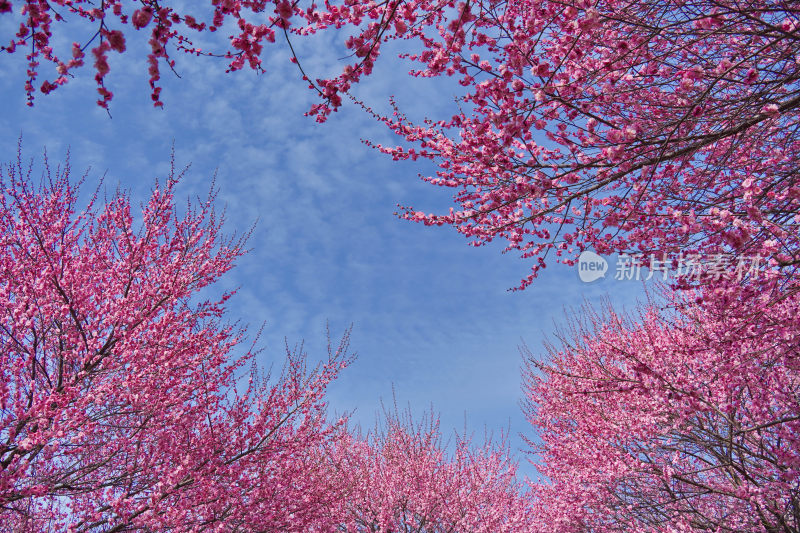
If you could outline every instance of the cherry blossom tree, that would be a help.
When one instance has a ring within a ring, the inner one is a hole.
[[[337,78],[315,79],[295,56],[302,76],[323,100],[310,111],[321,120],[342,104],[342,96],[371,72],[386,41],[400,41],[406,57],[420,66],[410,73],[418,77],[455,76],[464,89],[457,114],[415,124],[399,110],[392,116],[375,115],[406,141],[407,146],[376,146],[396,159],[429,158],[441,168],[428,182],[454,189],[456,208],[445,214],[428,214],[406,207],[401,216],[429,224],[450,224],[478,245],[497,239],[532,261],[532,273],[520,283],[524,289],[544,265],[549,252],[568,264],[586,247],[604,253],[641,251],[672,257],[680,252],[764,255],[776,267],[792,273],[798,262],[797,180],[800,26],[800,10],[784,0],[650,0],[639,2],[612,0],[472,0],[461,2],[438,0],[350,0],[324,3],[277,0],[229,0],[192,4],[191,8],[169,1],[3,0],[0,15],[19,21],[3,50],[27,54],[27,92],[31,101],[37,88],[46,93],[62,85],[86,62],[93,62],[101,105],[107,106],[111,95],[104,82],[113,54],[126,52],[131,31],[147,31],[149,75],[154,103],[161,106],[159,82],[163,65],[174,67],[177,54],[227,56],[228,70],[261,69],[265,43],[327,30],[339,31],[352,57]],[[55,51],[52,37],[69,22],[86,22],[71,51]],[[193,38],[221,31],[230,37],[216,52],[192,45]],[[37,82],[42,62],[55,66],[54,76]]]
[[[528,353],[527,391],[529,419],[538,432],[539,440],[532,442],[539,455],[538,470],[544,478],[535,486],[533,504],[539,531],[729,531],[800,532],[800,327],[800,291],[768,291],[749,285],[719,283],[696,292],[671,292],[666,307],[649,306],[636,321],[607,310],[603,315],[586,310],[542,361]]]
[[[20,156],[0,171],[0,418],[0,531],[26,532],[63,531],[281,531],[304,532],[361,531],[520,531],[530,511],[506,445],[477,448],[461,439],[451,459],[439,439],[438,423],[414,425],[409,418],[387,417],[385,432],[365,437],[346,427],[346,417],[328,422],[324,395],[327,386],[348,363],[349,331],[338,346],[329,345],[327,358],[311,369],[301,348],[288,349],[283,369],[278,376],[261,375],[255,363],[256,350],[242,348],[244,332],[224,322],[225,305],[232,293],[213,301],[200,298],[244,254],[243,240],[221,235],[223,220],[214,213],[214,194],[180,214],[173,197],[182,174],[172,170],[164,183],[157,183],[139,218],[131,212],[130,199],[120,191],[103,203],[94,195],[83,210],[78,208],[82,180],[71,180],[69,163],[54,169],[46,164],[40,180]]]
[[[377,147],[398,159],[425,157],[435,161],[441,169],[427,181],[454,189],[457,208],[444,215],[430,215],[407,208],[402,216],[429,224],[451,224],[479,245],[498,239],[534,261],[531,274],[521,282],[522,289],[530,283],[550,252],[570,265],[581,251],[592,247],[597,253],[642,252],[674,261],[677,254],[764,256],[770,266],[792,274],[800,259],[798,232],[798,136],[800,13],[790,2],[665,1],[465,2],[446,25],[438,24],[440,37],[426,40],[426,51],[412,56],[424,65],[419,75],[455,75],[466,88],[461,112],[448,119],[415,125],[401,113],[380,118],[415,147]]]
[[[350,442],[342,441],[331,459],[334,471],[347,480],[348,496],[343,500],[346,531],[427,532],[514,532],[527,531],[531,520],[531,509],[524,485],[517,481],[515,463],[511,460],[507,446],[502,442],[495,445],[490,441],[481,447],[474,447],[468,439],[458,438],[451,455],[442,441],[438,420],[431,415],[415,423],[409,412],[401,416],[395,408],[395,413],[386,415],[381,426],[368,436],[353,438]]]
[[[180,173],[171,172],[165,182],[157,183],[137,223],[127,196],[119,192],[101,206],[95,195],[86,209],[78,210],[79,182],[70,181],[70,167],[46,168],[39,180],[20,157],[0,173],[0,458],[0,530],[19,532],[68,531],[251,531],[263,528],[286,531],[328,530],[339,518],[331,514],[344,486],[320,466],[329,448],[343,436],[343,421],[328,423],[325,416],[324,388],[349,361],[346,337],[317,368],[309,368],[302,350],[288,350],[284,371],[270,379],[253,368],[248,382],[246,370],[257,352],[242,348],[243,332],[223,322],[224,305],[231,293],[217,300],[201,300],[198,294],[225,273],[244,252],[242,240],[223,237],[213,207],[214,195],[180,215],[173,200]]]

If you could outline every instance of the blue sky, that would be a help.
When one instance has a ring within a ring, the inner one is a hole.
[[[312,359],[324,353],[326,320],[335,337],[353,323],[352,346],[359,358],[330,389],[331,411],[354,411],[353,419],[368,428],[373,424],[382,400],[391,405],[393,386],[400,407],[410,404],[418,415],[432,406],[440,414],[445,437],[466,427],[481,441],[485,429],[496,432],[510,428],[513,448],[525,448],[517,433],[533,436],[519,409],[521,357],[518,348],[523,341],[537,354],[556,323],[564,323],[564,310],[608,296],[617,307],[629,306],[644,293],[639,282],[606,280],[582,284],[575,269],[554,264],[525,292],[508,292],[528,271],[529,265],[514,254],[500,254],[500,245],[474,248],[450,227],[429,228],[394,217],[397,202],[431,212],[445,212],[453,204],[449,192],[422,182],[416,175],[433,171],[429,165],[406,162],[397,163],[360,143],[362,138],[398,145],[385,129],[350,104],[321,126],[303,115],[314,100],[280,45],[267,50],[267,76],[247,71],[225,75],[222,60],[178,58],[179,80],[165,71],[164,110],[151,107],[142,42],[130,40],[128,57],[112,55],[108,87],[115,93],[110,116],[95,105],[94,81],[88,70],[48,97],[39,96],[33,109],[25,107],[23,56],[3,54],[0,81],[0,160],[12,160],[21,133],[26,156],[39,156],[45,145],[52,160],[60,161],[69,146],[75,174],[90,166],[90,184],[105,173],[109,191],[119,184],[130,191],[136,203],[143,201],[156,176],[165,177],[173,142],[179,166],[191,163],[191,170],[178,191],[185,196],[204,195],[216,170],[220,203],[227,207],[227,231],[246,231],[259,220],[249,244],[252,250],[222,282],[220,288],[241,287],[229,307],[231,319],[250,324],[253,334],[264,321],[262,364],[281,363],[284,337],[292,344],[303,339]],[[386,109],[390,94],[414,117],[451,112],[454,88],[445,81],[409,80],[404,74],[408,66],[389,56],[356,93],[378,109]],[[299,44],[306,70],[320,77],[336,72],[340,63],[330,35]],[[0,34],[8,35],[9,25],[0,18]],[[522,473],[533,472],[523,463]]]

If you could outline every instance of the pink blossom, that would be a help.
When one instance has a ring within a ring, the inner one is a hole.
[[[143,29],[149,24],[153,17],[153,11],[149,8],[143,8],[135,11],[131,19],[134,27],[137,29]]]

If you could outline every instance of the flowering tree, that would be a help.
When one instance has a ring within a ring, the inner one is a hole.
[[[463,100],[471,106],[448,120],[415,126],[400,114],[382,119],[396,132],[422,148],[378,147],[397,158],[428,157],[442,168],[429,182],[454,188],[459,209],[440,216],[406,210],[404,217],[430,224],[450,224],[479,244],[500,238],[537,261],[522,287],[530,283],[550,250],[572,265],[578,252],[592,246],[599,253],[642,251],[673,258],[678,252],[749,254],[770,257],[772,266],[793,271],[800,258],[798,238],[797,125],[800,100],[797,60],[800,43],[800,13],[783,2],[673,1],[618,2],[602,1],[465,3],[447,26],[439,25],[441,39],[427,41],[427,51],[414,57],[425,64],[423,75],[457,75],[468,91]]]
[[[47,94],[68,82],[77,69],[86,65],[88,50],[95,75],[100,106],[107,108],[114,94],[105,86],[105,77],[110,71],[109,54],[127,53],[130,31],[144,31],[149,35],[147,54],[149,82],[154,106],[162,106],[160,81],[162,66],[175,67],[175,53],[193,56],[220,56],[228,59],[228,71],[240,70],[246,66],[261,72],[264,44],[275,42],[276,36],[305,35],[329,27],[339,28],[351,24],[357,27],[370,20],[360,37],[348,40],[347,45],[358,58],[338,79],[312,81],[304,76],[321,95],[325,103],[315,107],[314,113],[323,117],[342,104],[340,94],[364,74],[370,73],[388,26],[394,25],[402,35],[406,24],[395,17],[399,2],[382,4],[346,2],[341,5],[327,4],[322,8],[312,1],[307,6],[286,0],[216,0],[188,5],[170,0],[102,0],[99,4],[90,0],[0,0],[0,17],[13,18],[12,32],[1,38],[0,51],[25,54],[28,66],[25,87],[29,105],[33,105],[35,91]],[[229,33],[219,51],[206,51],[191,41],[200,34],[210,34],[219,31]],[[54,49],[54,32],[67,32],[66,22],[74,23],[68,37],[77,39],[68,51]],[[56,71],[43,81],[38,78],[43,61]],[[409,6],[413,12],[421,8]]]
[[[672,293],[669,307],[645,309],[640,322],[631,322],[610,311],[603,317],[587,312],[544,362],[530,357],[527,388],[529,418],[539,434],[540,473],[545,477],[536,487],[534,501],[540,531],[727,531],[800,532],[800,379],[799,338],[800,294],[797,290],[771,293],[748,286],[718,284],[703,290],[698,301],[687,293]]]
[[[516,465],[510,460],[505,445],[494,446],[490,443],[476,449],[466,439],[459,439],[450,458],[442,444],[437,420],[432,417],[415,424],[409,414],[402,417],[396,414],[385,417],[384,426],[366,438],[358,437],[349,442],[342,441],[331,461],[335,472],[347,480],[348,494],[344,501],[345,531],[428,532],[512,532],[527,531],[531,519],[530,506],[521,484],[515,480]]]
[[[784,1],[681,0],[620,1],[616,0],[471,0],[462,2],[431,0],[351,0],[321,4],[282,0],[229,0],[193,5],[189,13],[171,2],[106,0],[98,4],[79,0],[22,1],[19,29],[4,50],[25,50],[29,61],[27,91],[32,100],[41,61],[53,63],[57,73],[39,86],[45,94],[67,81],[90,48],[103,107],[112,96],[103,83],[109,68],[108,53],[127,51],[125,35],[130,27],[150,33],[149,72],[154,102],[159,105],[159,65],[174,65],[174,52],[207,55],[190,41],[198,33],[233,29],[228,42],[218,53],[230,59],[228,69],[261,68],[263,45],[279,36],[300,36],[329,28],[348,28],[345,45],[355,57],[337,78],[316,81],[302,75],[324,100],[310,111],[321,119],[338,107],[351,85],[371,73],[385,40],[410,40],[408,58],[421,64],[415,76],[456,76],[465,88],[458,114],[416,126],[401,114],[377,116],[413,147],[377,147],[397,158],[431,158],[441,169],[427,181],[454,189],[457,208],[438,216],[406,209],[402,216],[429,224],[450,224],[478,244],[500,239],[535,262],[522,287],[530,283],[550,251],[569,264],[586,247],[601,253],[644,251],[670,256],[682,251],[762,255],[771,259],[772,266],[792,271],[798,263],[797,177],[800,27],[800,10]],[[90,25],[84,40],[74,43],[69,59],[52,49],[51,36],[66,19],[86,20]],[[17,1],[0,0],[0,12],[12,13]]]
[[[38,185],[20,158],[0,172],[0,466],[0,531],[199,531],[385,531],[413,527],[415,531],[518,531],[528,511],[506,447],[475,449],[461,440],[452,461],[445,457],[436,424],[427,429],[389,416],[384,433],[368,439],[346,429],[344,417],[333,424],[326,420],[324,395],[327,385],[347,363],[348,333],[319,366],[309,370],[302,350],[288,350],[284,369],[275,380],[251,370],[249,381],[239,379],[256,352],[240,350],[243,333],[222,322],[227,294],[217,301],[200,301],[197,294],[224,274],[243,253],[242,242],[220,236],[222,221],[213,214],[213,190],[206,201],[179,216],[173,196],[181,175],[172,172],[164,184],[157,184],[136,225],[127,196],[119,193],[99,207],[95,197],[84,210],[77,210],[80,183],[70,182],[70,167],[46,168]]]
[[[164,184],[157,184],[136,228],[127,196],[119,193],[99,208],[94,199],[86,210],[77,211],[78,185],[69,181],[70,166],[46,170],[39,185],[19,159],[0,173],[0,458],[0,530],[17,532],[68,531],[253,530],[267,526],[284,531],[312,531],[335,522],[332,503],[341,493],[341,484],[320,467],[326,449],[342,436],[341,424],[326,423],[323,395],[327,384],[347,362],[347,336],[320,367],[307,370],[304,353],[289,351],[284,371],[274,380],[261,379],[254,370],[248,385],[236,379],[255,352],[234,356],[243,334],[221,322],[228,293],[217,301],[198,301],[198,292],[231,268],[243,251],[242,241],[221,238],[212,203],[215,196],[180,217],[172,199],[179,176],[172,172]]]

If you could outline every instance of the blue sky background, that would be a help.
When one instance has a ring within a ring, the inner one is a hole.
[[[144,201],[155,177],[166,176],[173,142],[179,167],[191,162],[191,170],[178,191],[185,196],[204,196],[216,170],[220,204],[227,206],[227,231],[245,231],[259,220],[249,244],[252,250],[222,282],[220,288],[241,288],[229,307],[231,319],[250,324],[252,333],[265,321],[262,362],[280,364],[285,337],[292,344],[303,339],[312,358],[324,355],[326,320],[335,338],[353,323],[352,346],[359,358],[330,389],[331,411],[354,411],[353,420],[368,428],[373,425],[382,399],[390,406],[393,386],[400,407],[410,404],[417,415],[432,407],[440,414],[445,437],[466,427],[481,441],[485,429],[496,432],[510,428],[513,448],[525,448],[519,432],[532,436],[519,407],[522,361],[518,347],[523,341],[537,354],[556,323],[564,323],[564,310],[608,296],[619,309],[644,296],[640,282],[607,279],[584,285],[574,269],[552,263],[527,291],[508,292],[528,271],[529,265],[514,254],[500,254],[501,245],[474,248],[450,227],[425,227],[394,217],[397,202],[431,212],[445,212],[452,204],[450,191],[423,183],[416,175],[434,171],[423,163],[397,162],[361,144],[361,138],[398,145],[387,130],[353,105],[347,105],[323,126],[302,115],[315,100],[289,61],[284,45],[266,49],[268,75],[258,76],[250,70],[226,75],[223,60],[178,57],[179,79],[164,72],[164,110],[152,108],[147,82],[144,40],[128,39],[129,54],[112,54],[108,86],[115,93],[110,116],[95,105],[95,86],[89,69],[49,96],[38,95],[34,109],[25,107],[23,55],[3,55],[0,80],[0,160],[11,161],[21,134],[26,157],[40,156],[45,145],[52,161],[61,161],[69,146],[75,175],[91,166],[90,185],[105,172],[106,186],[111,192],[118,184],[130,191],[136,203]],[[455,87],[446,80],[412,80],[404,75],[409,66],[387,55],[372,77],[355,92],[378,109],[385,110],[391,94],[412,117],[450,116]],[[297,44],[306,70],[317,78],[336,73],[342,62],[332,34]],[[9,35],[10,22],[0,16],[0,35]],[[523,460],[522,473],[533,473]]]

